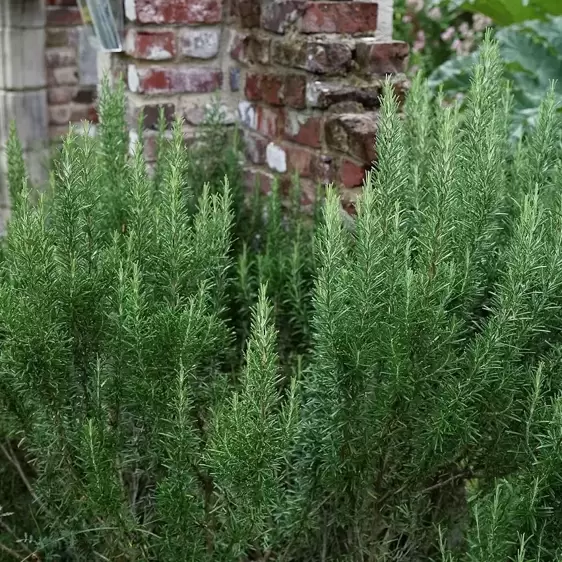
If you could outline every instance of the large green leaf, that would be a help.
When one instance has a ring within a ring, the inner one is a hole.
[[[552,17],[544,21],[534,20],[506,27],[497,31],[495,37],[506,65],[506,75],[513,85],[514,103],[514,135],[519,136],[526,130],[533,126],[536,121],[539,104],[554,81],[558,105],[562,108],[562,17]],[[468,90],[472,68],[475,60],[479,56],[477,51],[470,56],[453,58],[438,68],[429,76],[429,85],[435,89],[443,88],[451,97],[458,93],[463,93]]]
[[[556,16],[562,14],[562,0],[457,0],[456,4],[461,8],[469,11],[481,13],[491,18],[496,25],[505,26],[523,22],[527,20],[539,19],[543,19],[550,15]]]

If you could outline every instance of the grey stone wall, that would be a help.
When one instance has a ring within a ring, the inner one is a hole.
[[[46,11],[43,0],[1,0],[0,5],[0,230],[3,230],[9,207],[6,180],[6,155],[5,148],[11,121],[15,120],[23,147],[31,180],[37,185],[41,184],[47,176],[48,151],[47,147],[48,135],[48,121],[45,60],[44,56]]]

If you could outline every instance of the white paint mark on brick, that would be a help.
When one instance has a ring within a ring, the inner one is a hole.
[[[135,0],[125,0],[125,14],[127,18],[131,21],[136,21],[137,17],[136,10]]]
[[[313,107],[317,105],[320,93],[321,82],[317,81],[315,82],[308,82],[306,88],[306,98],[307,104]]]
[[[220,28],[206,28],[204,29],[187,29],[181,32],[180,37],[180,49],[183,56],[194,58],[207,59],[215,57],[218,54],[220,42]]]
[[[158,45],[152,45],[149,49],[146,57],[150,60],[165,60],[173,58],[172,53],[162,47]]]
[[[129,90],[132,92],[138,92],[140,87],[140,82],[138,73],[135,65],[130,64],[127,71],[128,83]]]
[[[245,101],[241,101],[238,106],[238,111],[240,118],[241,123],[246,126],[253,129],[257,129],[257,117],[255,109],[253,105],[249,102]]]
[[[266,160],[269,168],[280,173],[287,172],[286,152],[281,148],[273,143],[268,143],[266,150]]]
[[[129,133],[129,153],[132,157],[133,156],[135,152],[137,144],[139,141],[138,133],[134,130],[130,130]]]

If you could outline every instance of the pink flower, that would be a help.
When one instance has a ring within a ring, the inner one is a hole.
[[[451,48],[455,51],[458,56],[460,56],[462,52],[462,44],[461,40],[457,38],[457,39],[454,40],[451,46]]]
[[[455,34],[455,28],[451,26],[452,27],[447,28],[442,34],[441,32],[441,39],[446,42],[450,41],[453,37]]]
[[[406,0],[406,6],[416,12],[417,12],[421,11],[424,7],[424,0]]]
[[[441,19],[442,15],[440,8],[436,6],[430,9],[427,14],[430,19],[434,21],[437,21]]]
[[[426,42],[425,34],[423,30],[419,30],[416,36],[416,39],[412,47],[414,52],[419,52],[423,50],[425,46]]]
[[[473,28],[475,32],[480,32],[491,26],[494,21],[490,18],[481,14],[474,14],[473,19]]]
[[[462,37],[466,37],[472,35],[473,35],[473,33],[470,28],[467,22],[463,22],[459,27],[459,31]]]
[[[402,22],[407,24],[411,23],[413,19],[411,15],[409,14],[405,14],[402,18]]]

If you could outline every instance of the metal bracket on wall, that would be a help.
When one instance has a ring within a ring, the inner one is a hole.
[[[121,38],[123,21],[122,4],[119,0],[78,0],[78,4],[84,23],[92,27],[100,49],[107,52],[120,52],[123,50]]]

